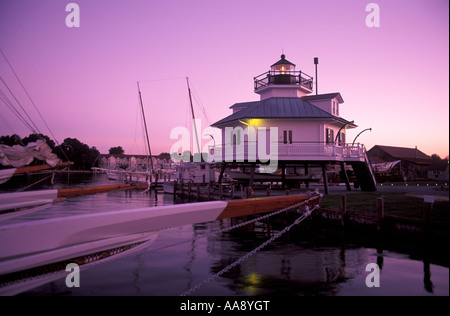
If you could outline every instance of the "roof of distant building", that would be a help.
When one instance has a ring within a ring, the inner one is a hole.
[[[383,151],[394,159],[405,160],[411,161],[417,163],[427,163],[427,164],[431,163],[431,157],[422,152],[416,148],[411,148],[399,147],[379,145],[376,145],[368,151],[369,155],[372,153],[375,148],[377,148]]]

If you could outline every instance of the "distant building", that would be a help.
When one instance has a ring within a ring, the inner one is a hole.
[[[432,162],[432,158],[416,148],[409,148],[389,146],[376,145],[369,150],[368,150],[367,154],[372,163],[379,163],[390,162],[400,160],[400,162],[393,169],[393,173],[397,172],[408,180],[424,179],[428,178],[428,171],[429,167]]]
[[[100,154],[100,162],[99,166],[102,168],[111,169],[127,169],[135,171],[146,170],[148,165],[148,155],[116,154]],[[170,158],[168,158],[157,156],[152,156],[152,162],[155,170],[159,170],[169,168],[172,162]]]
[[[437,160],[432,162],[429,166],[428,171],[428,178],[432,180],[443,181],[449,182],[449,164],[448,160]]]

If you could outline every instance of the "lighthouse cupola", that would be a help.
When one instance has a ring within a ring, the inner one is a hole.
[[[295,70],[296,65],[286,59],[286,55],[282,54],[281,59],[272,65],[269,71],[262,74],[254,78],[254,83],[255,93],[260,94],[261,100],[273,97],[297,97],[299,98],[307,94],[312,92],[313,78],[310,76],[300,71]]]
[[[295,72],[295,64],[294,64],[289,61],[285,59],[285,55],[283,53],[280,60],[272,65],[271,67],[271,71],[278,79],[283,78],[287,78],[287,76],[291,75],[291,72]],[[280,77],[280,76],[284,76],[285,77]]]

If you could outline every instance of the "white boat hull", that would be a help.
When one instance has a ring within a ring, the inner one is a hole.
[[[21,274],[28,271],[33,271],[49,265],[65,263],[77,260],[82,257],[140,244],[145,244],[156,238],[157,232],[161,229],[211,221],[227,218],[242,216],[274,211],[301,203],[309,206],[318,204],[319,196],[293,196],[272,197],[232,201],[217,201],[150,207],[136,209],[96,213],[9,224],[0,226],[0,294],[6,291],[10,284],[5,285],[12,277],[19,276],[18,283],[23,282]]]

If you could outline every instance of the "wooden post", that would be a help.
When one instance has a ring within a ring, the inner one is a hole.
[[[266,194],[267,196],[271,196],[271,188],[267,188],[266,190]]]
[[[219,200],[222,200],[223,198],[223,185],[221,184],[219,184]]]
[[[184,184],[182,180],[181,179],[180,188],[180,198],[183,198],[184,192]]]
[[[190,202],[191,196],[192,186],[192,182],[190,181],[188,184],[188,199]]]
[[[341,173],[343,178],[346,185],[346,187],[347,191],[351,191],[351,188],[349,180],[347,173],[345,169],[345,164],[343,161],[341,164]]]
[[[234,192],[235,188],[234,185],[231,185],[230,191],[231,189],[230,194],[230,199],[234,199]]]
[[[340,211],[341,215],[341,223],[343,227],[345,223],[346,206],[346,195],[341,195],[341,207]]]
[[[249,183],[249,187],[253,187],[254,180],[255,170],[256,166],[253,164],[250,169],[250,176]]]
[[[208,185],[207,190],[207,199],[210,200],[211,200],[211,181]]]
[[[285,189],[286,187],[286,169],[285,164],[282,164],[281,168],[282,170],[281,178],[282,184],[282,189]]]
[[[383,197],[379,197],[376,201],[377,211],[377,230],[381,230],[382,228],[382,224],[384,217],[384,201]]]
[[[431,196],[424,196],[423,213],[423,218],[424,232],[427,233],[429,232],[429,225],[431,218],[431,213],[434,201],[434,198]]]
[[[224,172],[226,168],[226,164],[227,163],[223,162],[221,170],[219,176],[218,183],[221,183],[222,181]]]
[[[328,180],[326,166],[325,164],[322,164],[323,181],[324,183],[324,190],[325,194],[326,194],[330,193],[328,191]]]
[[[285,195],[289,195],[290,193],[290,191],[289,190],[285,190]]]
[[[175,202],[176,198],[177,186],[177,181],[173,181],[173,199]]]
[[[309,174],[308,165],[309,164],[305,164],[305,176]],[[306,188],[309,188],[309,181],[305,181],[305,184]]]
[[[197,183],[197,201],[200,201],[200,185],[201,184]]]

